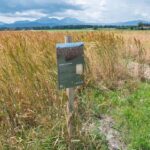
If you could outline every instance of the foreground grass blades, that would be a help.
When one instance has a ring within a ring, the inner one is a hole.
[[[134,149],[149,150],[150,148],[150,85],[145,83],[140,85],[139,88],[132,93],[125,97],[121,99],[123,100],[118,99],[118,105],[115,110],[113,115],[114,115],[118,123],[118,130],[121,130],[123,136],[127,144],[128,142],[129,146],[129,149]]]

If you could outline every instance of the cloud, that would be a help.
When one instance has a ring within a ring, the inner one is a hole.
[[[72,3],[69,3],[65,0],[58,0],[60,1],[52,0],[54,1],[48,0],[19,0],[21,1],[15,0],[0,0],[1,5],[0,6],[0,12],[3,13],[16,13],[14,12],[19,11],[36,10],[34,9],[38,10],[42,10],[43,12],[54,13],[59,11],[60,12],[67,10],[65,9],[70,9],[77,10],[81,9],[80,6],[71,4]]]
[[[4,0],[0,0],[0,21],[10,22],[14,21],[27,19],[29,20],[33,20],[38,18],[47,16],[50,17],[74,17],[87,22],[107,23],[124,21],[141,19],[150,20],[149,13],[150,15],[150,0],[122,0],[88,0],[57,0],[59,1],[53,0]]]
[[[103,15],[107,10],[107,0],[72,0],[72,4],[73,3],[80,5],[83,5],[81,6],[85,9],[81,10],[77,10],[79,11],[73,10],[67,10],[62,14],[58,12],[57,15],[60,16],[68,16],[69,14],[69,17],[73,16],[87,22],[99,22],[103,21],[104,15]]]
[[[148,14],[150,14],[150,1],[148,0],[124,0],[125,1],[119,0],[76,0],[72,0],[72,3],[80,5],[85,9],[81,10],[77,10],[79,11],[73,10],[66,10],[63,14],[58,12],[57,15],[60,16],[73,16],[87,22],[104,23],[120,22],[124,21],[133,20],[143,19],[146,20],[150,20],[150,18]]]
[[[21,18],[21,17],[24,18],[31,20],[31,16],[33,20],[34,19],[39,18],[45,16],[55,16],[55,13],[59,12],[62,13],[66,11],[67,10],[75,10],[77,11],[82,9],[82,6],[81,6],[77,4],[76,5],[65,0],[58,0],[60,1],[52,0],[19,0],[21,1],[15,0],[0,0],[0,21],[12,22],[13,20],[15,21]],[[14,19],[10,18],[13,17]]]

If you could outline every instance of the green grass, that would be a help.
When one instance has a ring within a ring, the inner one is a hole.
[[[146,83],[135,83],[137,84],[131,86],[128,82],[125,87],[122,90],[109,92],[108,94],[102,94],[98,92],[97,92],[96,96],[95,103],[98,101],[96,99],[99,99],[101,102],[99,104],[95,104],[96,106],[95,109],[96,113],[100,113],[99,112],[113,116],[116,122],[115,128],[120,132],[129,150],[149,150],[150,148],[150,84]]]
[[[101,91],[100,89],[95,87],[93,88],[89,88],[84,91],[86,96],[84,97],[88,97],[88,98],[85,105],[88,111],[88,112],[85,111],[85,113],[91,113],[93,117],[95,116],[97,117],[101,115],[101,114],[105,114],[109,115],[113,117],[116,123],[115,128],[120,132],[123,139],[129,150],[149,150],[150,148],[150,84],[130,81],[131,82],[127,82],[121,90],[118,90],[106,92]],[[91,112],[89,112],[90,109]]]
[[[126,142],[127,143],[128,143],[129,150],[131,149],[138,150],[149,150],[150,148],[150,85],[148,84],[141,84],[137,90],[127,96],[123,97],[125,98],[118,99],[118,103],[116,109],[113,114],[117,121],[118,125],[118,129],[121,130],[123,136]]]

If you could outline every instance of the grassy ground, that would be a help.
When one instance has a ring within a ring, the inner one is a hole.
[[[119,98],[120,97],[114,99],[114,104],[115,102],[116,106],[115,110],[112,111],[112,114],[115,118],[117,122],[117,129],[122,132],[122,134],[126,143],[128,144],[128,148],[130,149],[141,150],[149,150],[150,148],[150,112],[149,114],[150,108],[150,85],[145,83],[146,84],[139,84],[137,89],[131,93],[126,95],[122,97],[122,93],[118,95],[121,97]]]
[[[124,140],[126,145],[128,145],[128,149],[131,150],[149,150],[150,148],[150,134],[149,136],[150,130],[150,112],[149,114],[150,106],[150,85],[146,83],[131,83],[133,84],[131,90],[128,82],[121,90],[119,90],[110,92],[106,94],[102,93],[98,90],[95,94],[96,98],[95,103],[99,101],[99,104],[96,104],[96,108],[93,109],[96,110],[96,113],[100,113],[109,115],[113,117],[116,123],[114,127],[116,130],[120,132]]]
[[[141,53],[145,48],[148,52],[148,47],[142,41],[138,42],[134,39],[132,43],[135,49],[134,53],[130,53],[130,42],[128,48],[126,37],[123,37],[125,33],[121,33],[109,31],[85,32],[86,31],[76,32],[35,32],[0,32],[0,140],[0,149],[13,150],[19,149],[34,150],[66,150],[68,146],[68,138],[66,126],[66,103],[67,99],[65,91],[57,91],[57,76],[55,47],[56,43],[64,41],[64,36],[69,33],[73,38],[74,41],[83,41],[85,44],[85,59],[86,63],[85,78],[85,84],[77,90],[77,105],[74,117],[74,132],[73,143],[76,150],[108,150],[107,143],[104,136],[100,133],[99,129],[98,116],[102,114],[112,115],[116,123],[115,128],[119,130],[130,150],[132,149],[139,150],[146,150],[150,149],[149,132],[149,105],[149,93],[150,87],[148,83],[141,83],[130,76],[127,72],[126,64],[121,60],[128,59],[132,59],[138,62],[142,57],[142,62],[148,62],[147,57]],[[149,35],[145,32],[145,41]]]

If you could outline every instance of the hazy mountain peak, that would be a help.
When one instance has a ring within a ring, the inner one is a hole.
[[[22,24],[32,22],[28,20],[24,20],[22,21],[17,21],[14,23],[18,24]]]
[[[46,23],[50,25],[54,24],[57,25],[72,25],[81,24],[85,24],[79,20],[75,18],[68,18],[70,17],[64,18],[60,20],[56,18],[42,17],[44,18],[41,18],[35,21],[42,24],[45,23]]]
[[[83,24],[85,24],[79,20],[75,18],[65,17],[67,18],[63,18],[61,21],[62,23],[70,25]]]
[[[150,22],[143,20],[142,20],[138,19],[140,20],[135,20],[123,22],[113,23],[110,25],[123,26],[136,26],[140,23],[142,22],[143,23],[150,23]]]
[[[80,21],[78,19],[69,17],[65,17],[67,18],[63,18],[62,20],[65,20],[70,21],[68,20]]]
[[[24,21],[18,21],[14,23],[8,24],[2,24],[1,27],[13,28],[22,27],[20,28],[27,27],[42,27],[47,26],[51,27],[58,26],[71,25],[75,25],[86,24],[84,23],[79,20],[75,18],[65,18],[60,20],[56,18],[43,17],[37,20],[31,21],[26,20]]]

